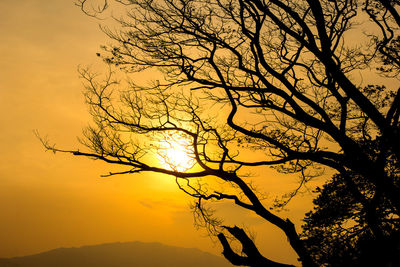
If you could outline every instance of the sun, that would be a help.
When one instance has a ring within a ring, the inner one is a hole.
[[[169,133],[163,137],[162,141],[160,141],[157,153],[160,161],[164,168],[175,171],[182,172],[186,171],[190,169],[194,166],[195,162],[193,149],[189,138],[178,133]]]

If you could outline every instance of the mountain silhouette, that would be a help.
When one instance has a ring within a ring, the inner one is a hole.
[[[0,259],[0,267],[97,267],[198,267],[232,267],[224,258],[193,248],[185,248],[169,246],[158,243],[127,242],[125,243],[112,243],[74,248],[60,248],[37,254],[28,256]]]

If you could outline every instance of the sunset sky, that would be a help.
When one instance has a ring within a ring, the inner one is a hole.
[[[106,164],[65,154],[54,154],[45,150],[32,131],[37,130],[59,146],[75,149],[79,147],[76,137],[81,134],[81,130],[90,120],[82,93],[82,86],[77,73],[78,65],[102,66],[102,62],[96,55],[101,44],[107,43],[107,39],[97,26],[99,22],[84,15],[72,0],[0,0],[0,126],[0,258],[31,254],[59,247],[67,247],[123,241],[161,242],[170,245],[194,247],[217,254],[221,252],[220,245],[206,236],[204,231],[195,229],[189,207],[190,199],[177,189],[171,177],[148,173],[130,176],[99,177],[110,169]],[[223,216],[243,226],[247,222],[250,230],[255,233],[256,239],[266,257],[294,264],[296,256],[286,243],[286,238],[276,229],[248,213],[241,212],[224,203],[221,207]],[[263,179],[270,179],[269,187],[274,192],[287,192],[296,185],[296,178],[276,174],[271,171],[266,176],[254,178],[257,184],[264,185]],[[289,211],[280,215],[290,214],[300,230],[300,220],[305,212],[310,209],[309,196],[305,196],[308,201],[302,200],[291,206]]]

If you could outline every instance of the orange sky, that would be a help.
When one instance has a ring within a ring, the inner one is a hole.
[[[95,54],[106,39],[96,26],[98,22],[83,15],[71,0],[56,1],[46,0],[1,0],[0,5],[0,123],[1,127],[0,142],[0,257],[6,257],[30,254],[59,247],[66,247],[122,241],[154,241],[172,245],[197,248],[219,254],[221,249],[218,243],[214,244],[202,230],[196,232],[188,205],[190,200],[175,188],[172,178],[153,174],[99,178],[100,174],[109,171],[108,165],[82,158],[75,158],[69,155],[46,153],[33,133],[36,128],[43,134],[48,134],[51,140],[64,147],[75,149],[78,145],[76,138],[89,120],[77,71],[77,65],[102,64]],[[226,204],[222,204],[223,214],[240,225],[246,221],[250,223],[250,229],[256,233],[256,240],[268,258],[294,263],[296,257],[286,243],[286,238],[265,223],[246,213],[241,213]],[[300,202],[289,211],[297,223],[309,206],[304,207]],[[292,177],[274,176],[275,189],[287,182],[293,188],[295,181]]]

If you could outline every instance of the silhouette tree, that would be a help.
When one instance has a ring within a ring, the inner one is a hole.
[[[311,238],[302,241],[290,219],[279,217],[261,198],[259,193],[249,184],[246,175],[249,169],[271,166],[284,173],[299,173],[302,178],[300,186],[321,173],[321,166],[339,172],[340,182],[333,179],[325,206],[331,203],[333,194],[342,194],[337,204],[347,218],[361,220],[375,236],[381,236],[383,231],[381,222],[389,218],[398,218],[400,205],[399,169],[398,162],[400,151],[399,133],[400,97],[397,88],[400,60],[398,56],[400,16],[398,12],[399,2],[388,0],[304,0],[288,1],[268,0],[115,0],[128,10],[126,16],[114,19],[122,26],[118,31],[103,27],[103,31],[114,41],[99,54],[108,63],[128,73],[152,71],[161,77],[150,86],[140,86],[131,81],[127,85],[115,80],[113,71],[103,80],[86,69],[79,70],[86,83],[86,98],[96,125],[85,129],[83,141],[88,151],[59,149],[42,140],[48,149],[102,160],[109,163],[125,166],[126,170],[108,175],[144,172],[158,172],[176,177],[176,182],[180,189],[195,199],[194,211],[198,222],[218,237],[224,249],[223,255],[235,265],[263,266],[286,266],[263,257],[244,229],[234,226],[223,225],[204,204],[210,201],[230,201],[241,208],[251,211],[283,231],[303,266],[315,266],[321,262],[310,243]],[[162,143],[166,140],[183,141],[195,167],[181,168],[157,164],[151,158],[152,153],[163,155]],[[109,7],[107,1],[92,10],[93,4],[86,0],[81,0],[77,3],[87,15],[98,16]],[[228,236],[242,244],[242,254],[233,250]],[[306,231],[312,231],[321,218],[314,221]],[[372,76],[380,81],[370,85],[367,79]],[[215,187],[207,180],[212,177],[220,183]],[[383,201],[390,212],[383,212],[379,206]],[[277,204],[284,205],[296,192]],[[328,194],[323,189],[320,198]]]
[[[367,217],[371,215],[362,204],[349,193],[344,178],[340,175],[334,175],[333,179],[328,182],[321,188],[317,187],[316,192],[320,194],[314,201],[315,206],[314,210],[306,214],[302,236],[308,250],[319,266],[398,266],[400,262],[398,257],[400,240],[399,237],[400,221],[393,211],[393,207],[387,199],[383,196],[374,199],[377,205],[373,212],[377,214],[373,218]],[[365,194],[369,194],[374,191],[374,186],[355,174],[352,178],[360,189]]]

